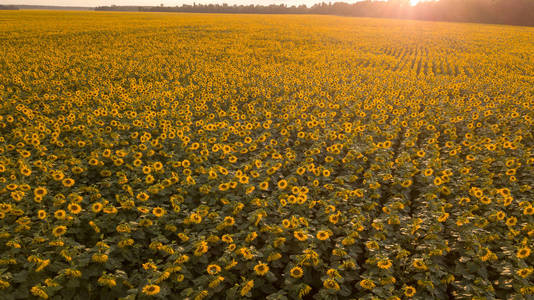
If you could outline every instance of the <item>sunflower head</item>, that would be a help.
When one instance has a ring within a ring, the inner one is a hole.
[[[150,284],[151,285],[146,285],[142,290],[143,294],[148,295],[155,295],[159,293],[160,292],[160,288],[158,285]]]
[[[517,257],[522,259],[527,257],[529,256],[531,252],[530,248],[526,247],[523,247],[518,250],[516,254]]]
[[[269,270],[269,268],[267,264],[265,264],[260,261],[257,265],[254,266],[254,270],[257,275],[262,276],[266,274]]]
[[[416,291],[416,289],[414,287],[410,286],[406,286],[404,289],[404,295],[407,297],[413,297],[415,295]]]
[[[301,278],[303,275],[303,269],[300,267],[296,266],[290,270],[290,273],[291,277],[296,278]]]

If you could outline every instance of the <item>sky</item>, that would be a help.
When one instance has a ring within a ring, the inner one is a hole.
[[[327,0],[178,0],[174,1],[170,0],[6,0],[8,1],[2,0],[1,2],[6,2],[6,4],[37,5],[71,6],[81,6],[92,7],[99,6],[120,5],[149,6],[153,6],[163,4],[166,6],[173,6],[185,4],[202,3],[202,4],[213,3],[226,3],[230,5],[237,4],[246,4],[244,5],[255,4],[265,5],[272,4],[280,4],[284,3],[288,5],[299,5],[304,4],[308,6],[321,2],[330,2]],[[357,0],[332,0],[332,2],[346,2],[351,3],[359,1]],[[412,4],[414,4],[419,0],[411,0]]]

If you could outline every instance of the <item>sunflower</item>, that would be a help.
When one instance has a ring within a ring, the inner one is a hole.
[[[265,181],[264,181],[260,183],[259,188],[262,190],[268,190],[269,187],[269,183]]]
[[[224,221],[223,219],[224,225],[229,226],[233,226],[235,223],[235,219],[232,217],[224,217]]]
[[[162,163],[158,161],[159,162],[155,162],[153,165],[154,170],[159,171],[163,168],[163,164]]]
[[[153,221],[149,219],[144,219],[144,218],[139,221],[139,225],[143,227],[149,227],[153,225]]]
[[[37,213],[38,218],[42,220],[43,219],[45,219],[47,215],[46,211],[42,210],[39,210]]]
[[[193,223],[197,224],[201,223],[202,219],[201,215],[197,213],[192,213],[189,218],[189,220]]]
[[[100,229],[93,221],[89,221],[89,224],[93,229],[96,233],[100,233]]]
[[[75,182],[74,179],[70,178],[66,178],[62,180],[62,184],[66,187],[70,187],[74,185]]]
[[[339,215],[337,214],[333,214],[329,216],[329,222],[333,224],[337,224],[339,220]]]
[[[49,296],[44,289],[39,286],[33,286],[30,290],[30,291],[32,294],[33,295],[43,299],[48,299],[49,297]]]
[[[370,250],[378,250],[379,248],[379,246],[377,242],[375,241],[367,241],[365,244],[367,249],[368,248]]]
[[[37,187],[34,191],[34,195],[42,198],[42,197],[46,196],[48,192],[46,188],[44,187]]]
[[[416,293],[416,289],[414,287],[410,286],[406,286],[404,289],[404,295],[407,297],[413,297]]]
[[[413,183],[413,181],[409,179],[402,181],[401,186],[405,188],[410,187]]]
[[[70,203],[68,206],[68,210],[73,214],[78,214],[80,213],[82,209],[80,205],[75,203]]]
[[[475,197],[480,199],[483,195],[483,191],[479,189],[473,189],[473,194]]]
[[[339,284],[333,279],[330,278],[323,281],[323,286],[327,289],[335,290],[339,290],[340,288]]]
[[[517,218],[512,216],[513,217],[509,217],[506,221],[507,222],[505,222],[507,226],[511,227],[516,225],[517,223]]]
[[[375,286],[374,282],[372,280],[368,279],[364,279],[360,281],[359,285],[363,288],[368,290],[372,290]]]
[[[282,222],[282,226],[285,228],[289,228],[291,227],[291,223],[290,220],[286,219],[283,219]]]
[[[389,259],[384,259],[386,260],[382,260],[378,261],[377,266],[381,269],[386,269],[386,270],[390,268],[392,265],[392,261]]]
[[[278,181],[277,185],[279,189],[283,190],[284,189],[288,186],[288,184],[286,180],[285,179],[281,179],[283,180]]]
[[[208,248],[208,243],[204,241],[200,241],[202,242],[197,243],[194,253],[195,256],[201,256],[206,253],[207,253],[209,246]]]
[[[482,196],[480,199],[480,202],[486,205],[492,204],[490,203],[492,202],[491,198],[490,198],[486,196]]]
[[[84,169],[78,166],[74,166],[72,169],[73,174],[81,174],[84,170]]]
[[[92,204],[91,209],[94,213],[96,213],[100,212],[103,208],[103,204],[99,202],[97,202]]]
[[[92,257],[92,261],[99,263],[104,263],[108,261],[108,255],[99,253],[94,253]]]
[[[525,258],[529,256],[531,252],[531,249],[525,246],[526,247],[521,248],[517,251],[516,256],[521,259]]]
[[[260,276],[264,276],[269,270],[269,268],[267,264],[260,262],[254,266],[254,270],[256,274]]]
[[[427,266],[426,265],[423,261],[422,259],[415,259],[412,264],[413,267],[420,270],[427,270]]]
[[[153,209],[152,212],[156,217],[161,217],[166,213],[165,209],[164,209],[160,207],[157,207]]]
[[[140,192],[137,196],[137,199],[140,201],[144,202],[148,200],[149,199],[149,195],[147,193],[143,192],[141,194]]]
[[[243,286],[240,292],[240,295],[244,297],[246,295],[251,291],[254,286],[254,280],[248,280]]]
[[[432,175],[433,173],[433,169],[429,168],[427,169],[425,169],[423,173],[423,175],[427,177]]]
[[[533,268],[523,268],[516,271],[516,273],[517,275],[523,278],[525,278],[529,276],[534,270]]]
[[[97,281],[99,285],[104,286],[110,287],[111,288],[115,286],[116,286],[116,282],[112,277],[108,276],[102,275]]]
[[[109,214],[114,214],[118,212],[118,209],[115,207],[111,205],[107,205],[109,206],[106,206],[103,210],[104,213]]]
[[[142,293],[149,296],[156,295],[160,292],[160,288],[158,285],[150,284],[145,286],[144,286],[142,290]]]
[[[303,269],[300,267],[296,266],[290,270],[290,273],[291,277],[296,278],[301,278],[303,275]]]
[[[95,158],[90,158],[88,162],[89,164],[89,165],[93,166],[97,166],[99,164],[99,160]]]
[[[16,184],[9,184],[5,187],[9,190],[12,191],[16,190],[19,186]]]
[[[13,199],[14,200],[18,202],[21,201],[25,194],[23,191],[13,191],[15,192],[11,192],[10,194]]]
[[[466,175],[470,173],[471,169],[472,168],[464,167],[460,170],[460,172],[461,174]]]
[[[230,184],[228,183],[221,183],[218,187],[219,190],[222,191],[226,191],[230,188]]]
[[[63,210],[58,210],[54,213],[54,217],[57,219],[62,220],[66,218],[66,212]]]
[[[107,158],[108,158],[110,157],[112,152],[111,151],[110,149],[105,149],[102,154],[102,156],[103,156]]]
[[[152,172],[152,168],[149,166],[143,166],[142,171],[143,174],[147,175],[151,173]]]
[[[145,183],[148,184],[152,184],[155,180],[154,176],[153,176],[149,174],[149,176],[148,174],[145,178]]]
[[[258,235],[257,234],[255,231],[250,233],[249,233],[246,238],[245,241],[247,242],[251,242],[256,239]]]
[[[52,234],[56,237],[58,237],[63,235],[67,232],[67,228],[68,227],[60,225],[62,226],[57,226],[52,230]]]
[[[212,265],[208,265],[208,267],[206,269],[207,273],[211,275],[215,275],[219,273],[221,271],[221,267],[219,265],[215,264],[210,264]]]
[[[316,236],[317,238],[318,239],[322,241],[326,240],[330,237],[330,233],[328,231],[322,230],[318,232]]]
[[[20,171],[22,175],[26,176],[30,176],[32,173],[31,169],[30,169],[27,167],[22,167]]]
[[[306,241],[308,237],[306,233],[302,231],[298,230],[300,231],[295,231],[294,234],[293,234],[296,239],[300,241]]]
[[[221,240],[225,243],[232,243],[233,241],[233,239],[231,235],[227,234],[226,234],[222,236]]]
[[[504,207],[511,205],[513,201],[514,198],[510,196],[509,197],[505,197],[503,201],[503,206],[506,206]]]
[[[438,217],[437,221],[438,219],[438,222],[442,222],[441,223],[446,221],[448,218],[450,214],[448,213],[443,213]]]

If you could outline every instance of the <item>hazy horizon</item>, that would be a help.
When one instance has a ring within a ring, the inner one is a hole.
[[[309,6],[322,1],[313,1],[298,0],[294,1],[260,0],[241,1],[237,0],[231,0],[223,1],[219,0],[209,1],[169,1],[163,0],[159,1],[155,0],[79,0],[49,0],[45,1],[35,0],[22,0],[6,4],[9,5],[23,5],[68,6],[75,6],[90,7],[115,5],[122,6],[158,6],[163,3],[166,6],[173,6],[185,4],[213,4],[217,3],[221,4],[226,3],[229,5],[242,5],[259,4],[263,5],[276,4],[299,5],[305,4]],[[354,3],[358,1],[350,1]]]
[[[300,5],[305,4],[303,5],[311,6],[317,3],[326,2],[330,1],[300,0],[291,0],[287,1],[273,0],[212,0],[189,1],[147,0],[43,0],[21,0],[19,1],[12,1],[3,5],[30,5],[53,6],[64,6],[87,7],[108,6],[112,5],[125,6],[158,6],[162,4],[166,6],[173,6],[185,4],[191,4],[195,3],[200,4],[221,4],[225,3],[229,5],[248,5],[252,4],[265,5],[273,4]],[[363,0],[353,0],[345,1],[341,0],[331,1],[334,2],[345,2],[352,3],[361,1]],[[418,0],[411,0],[411,4],[422,1]]]

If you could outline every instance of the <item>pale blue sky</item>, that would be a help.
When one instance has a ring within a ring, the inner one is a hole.
[[[226,3],[230,5],[237,4],[260,4],[264,5],[271,4],[279,4],[284,3],[288,5],[298,5],[305,4],[309,6],[323,1],[319,0],[179,0],[175,1],[169,0],[2,0],[1,2],[5,2],[8,4],[46,5],[71,6],[100,6],[116,4],[117,5],[136,5],[149,6],[158,5],[162,3],[166,6],[174,6],[184,4],[193,4],[193,2],[200,3]],[[334,1],[353,3],[359,0],[334,0]],[[416,3],[419,0],[411,0],[412,4]],[[322,0],[325,2],[330,2],[326,0]]]

